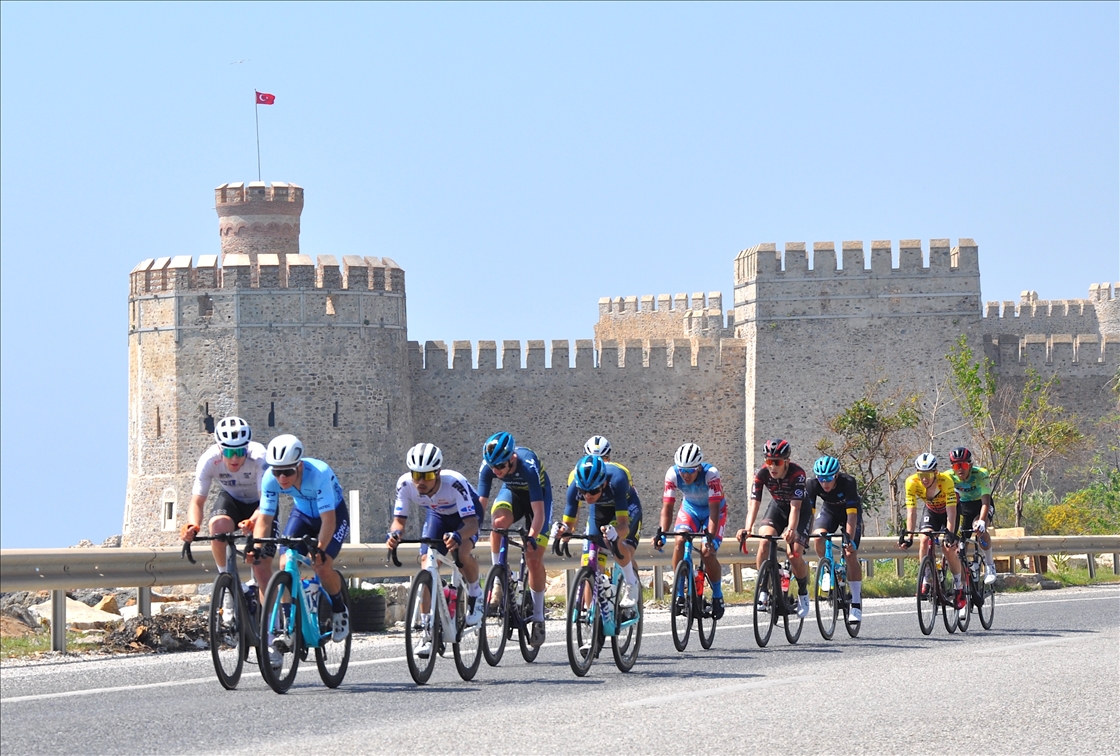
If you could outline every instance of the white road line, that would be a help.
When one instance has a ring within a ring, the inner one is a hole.
[[[1008,645],[1002,645],[992,648],[975,649],[973,653],[984,654],[997,653],[1010,651],[1045,645],[1056,644],[1076,640],[1085,640],[1076,636],[1066,636],[1058,638],[1030,642]]]
[[[216,677],[205,677],[186,680],[180,680],[146,684],[89,689],[63,692],[12,697],[7,697],[0,699],[0,703],[7,704],[17,702],[54,699],[114,692],[129,691],[144,689],[170,687],[197,684],[216,681]]]
[[[819,677],[808,675],[777,679],[767,679],[732,685],[711,688],[662,696],[646,698],[630,701],[623,704],[624,708],[630,708],[659,705],[692,699],[746,690],[762,689],[782,685],[819,680]]]

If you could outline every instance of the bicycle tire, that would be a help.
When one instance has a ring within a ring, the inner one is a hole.
[[[815,596],[814,601],[816,618],[819,630],[824,639],[831,640],[834,635],[838,611],[838,596],[841,589],[836,580],[833,564],[830,559],[821,559],[818,563],[817,578],[815,584]],[[825,582],[827,576],[828,589],[821,587]]]
[[[941,589],[941,612],[944,626],[949,634],[954,634],[957,629],[959,614],[955,601],[955,589],[952,576],[944,560],[940,568]],[[949,618],[952,613],[952,619]]]
[[[932,633],[937,611],[939,589],[936,572],[932,556],[927,554],[920,564],[918,575],[916,594],[919,625],[923,635],[927,636]],[[926,589],[923,596],[923,585]]]
[[[567,654],[570,666],[575,675],[579,677],[585,676],[594,661],[597,649],[597,636],[600,626],[598,617],[595,587],[595,572],[588,566],[584,566],[578,571],[569,593],[566,609],[566,642]],[[588,601],[586,608],[584,604],[585,597]]]
[[[687,646],[693,622],[693,608],[690,568],[690,562],[683,560],[678,564],[674,580],[671,598],[671,629],[674,646],[679,652],[683,652]]]
[[[754,634],[759,647],[765,647],[769,641],[777,620],[775,606],[780,587],[777,581],[777,572],[773,563],[767,560],[763,564],[756,577],[756,585],[754,594],[753,617]],[[760,607],[760,596],[763,592],[768,595]]]
[[[712,610],[714,594],[709,581],[705,581],[703,593],[696,596],[696,606],[694,613],[700,642],[703,649],[710,649],[714,641],[717,621],[712,615]],[[702,574],[703,570],[702,566],[697,569],[697,572]]]
[[[971,568],[966,562],[962,562],[962,586],[964,591],[965,601],[965,608],[957,612],[957,627],[962,633],[967,631],[970,624],[972,611],[972,597],[976,588],[972,576]]]
[[[518,637],[521,654],[525,662],[530,663],[534,662],[539,652],[539,647],[532,646],[530,642],[531,638],[532,617],[534,613],[534,608],[531,591],[528,585],[527,578],[523,576],[524,582],[519,581],[520,613],[523,621],[518,625],[519,632]]]
[[[319,623],[320,643],[314,648],[316,664],[323,683],[329,688],[337,688],[344,679],[349,664],[352,641],[352,632],[348,633],[344,640],[336,643],[333,639],[333,611],[331,599],[322,589],[319,593]],[[341,583],[341,591],[344,604],[348,612],[351,605],[347,584],[340,572],[334,570]]]
[[[619,583],[616,593],[614,609],[614,615],[621,626],[622,608],[622,603],[628,596],[634,600],[634,607],[637,613],[636,621],[623,627],[619,627],[616,635],[611,638],[613,654],[617,668],[624,673],[631,671],[638,657],[641,643],[644,618],[643,598],[640,583],[636,595],[624,578]],[[637,570],[636,563],[633,569]]]
[[[851,638],[857,638],[862,624],[861,620],[850,620],[850,613],[852,598],[850,587],[846,577],[846,565],[843,565],[843,571],[845,574],[840,576],[840,584],[842,592],[840,601],[843,611],[845,628]]]
[[[509,634],[510,622],[509,583],[508,569],[503,565],[499,564],[492,566],[487,577],[483,597],[487,603],[484,615],[480,641],[484,658],[489,666],[496,666],[501,661]]]
[[[259,667],[266,682],[276,693],[285,693],[294,682],[302,656],[302,635],[300,631],[300,610],[298,597],[294,596],[292,575],[284,570],[275,573],[269,581],[265,595],[265,601],[262,609],[261,642],[280,652],[281,662],[279,667],[274,668],[267,652],[259,655]],[[271,644],[270,639],[275,640],[277,636],[288,637],[287,645]],[[288,613],[283,611],[284,603],[289,605]]]
[[[786,592],[785,599],[787,610],[783,616],[783,623],[785,635],[788,643],[792,645],[798,642],[803,626],[803,619],[797,612],[799,597],[798,591],[799,587],[798,581],[792,575],[792,570],[788,591]]]
[[[481,633],[482,629],[480,625],[467,626],[466,622],[469,612],[469,600],[465,586],[459,585],[455,620],[457,641],[453,644],[453,654],[457,671],[464,681],[471,681],[478,670],[481,660]],[[480,601],[484,600],[482,594],[475,600]]]
[[[406,658],[410,674],[416,684],[423,685],[430,679],[441,644],[440,631],[440,614],[435,605],[438,600],[433,590],[433,577],[427,570],[420,570],[413,579],[409,594],[405,620],[405,642]],[[426,633],[421,623],[421,611],[425,588],[429,592],[430,628]],[[431,643],[427,659],[420,658],[418,651],[425,640],[425,634]]]
[[[995,584],[983,582],[980,588],[983,602],[978,609],[978,613],[982,627],[986,630],[990,630],[992,626],[994,618],[995,598]],[[985,564],[985,574],[988,568]]]
[[[240,679],[247,652],[247,639],[245,630],[244,609],[236,593],[241,589],[234,579],[233,575],[227,572],[219,575],[213,584],[208,624],[210,649],[216,674],[221,685],[228,690],[235,689]],[[224,606],[227,597],[231,598],[234,609],[232,617],[226,617]]]

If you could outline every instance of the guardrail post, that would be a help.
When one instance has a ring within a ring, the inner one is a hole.
[[[1120,575],[1120,553],[1113,553],[1113,569],[1114,575]]]
[[[66,652],[66,595],[64,590],[56,589],[51,591],[52,600],[51,623],[51,651]]]
[[[663,567],[659,566],[655,566],[654,569],[653,581],[654,595],[655,600],[660,601],[664,598],[664,588]]]
[[[151,586],[140,586],[137,590],[137,597],[138,615],[144,617],[150,617],[152,613],[151,610]]]
[[[1008,556],[1009,568],[1009,573],[1013,575],[1017,573],[1017,557],[1013,554]]]
[[[898,558],[895,560],[896,564],[896,576],[899,578],[903,578],[905,574],[905,563],[903,558]]]
[[[864,571],[867,579],[873,578],[875,569],[874,564],[874,559],[864,559],[865,569]]]
[[[571,589],[575,581],[575,570],[571,569],[565,569],[565,601],[567,601],[567,596],[571,596]]]
[[[743,584],[742,571],[743,565],[740,563],[734,563],[731,565],[733,580],[733,589],[735,593],[743,593]]]
[[[1090,553],[1086,555],[1087,559],[1087,563],[1088,571],[1090,579],[1096,579],[1096,569],[1095,554]]]

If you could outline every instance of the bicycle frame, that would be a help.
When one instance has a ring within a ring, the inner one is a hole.
[[[786,593],[782,588],[779,577],[781,564],[778,560],[777,553],[777,545],[784,540],[781,536],[772,536],[747,534],[741,542],[741,550],[744,546],[746,539],[766,540],[770,542],[770,547],[766,562],[773,566],[774,583],[771,587],[771,601],[775,601],[775,594],[781,596],[782,600],[773,607],[777,610],[778,617],[790,614],[796,614],[796,607],[789,604]],[[789,562],[789,554],[787,550],[785,562]]]
[[[301,575],[300,566],[313,567],[311,559],[301,554],[293,548],[287,548],[281,558],[281,570],[292,575],[293,598],[299,620],[298,625],[305,648],[315,648],[331,638],[331,633],[319,634],[318,605],[312,606],[311,596],[304,586],[304,580]],[[316,575],[307,581],[318,585],[320,594],[325,591]],[[274,613],[270,618],[270,627],[276,618]],[[278,610],[274,607],[273,612]]]
[[[251,647],[260,647],[259,627],[252,621],[253,617],[245,598],[244,592],[240,588],[241,584],[237,563],[237,556],[244,556],[246,551],[251,551],[254,544],[253,535],[242,535],[231,532],[206,536],[195,536],[194,541],[224,541],[227,545],[227,552],[226,563],[227,573],[231,575],[238,590],[234,591],[240,616],[248,619],[243,624],[243,636]],[[197,563],[193,556],[191,548],[191,542],[184,542],[182,549],[181,556],[187,558],[191,564]],[[237,551],[236,541],[241,538],[247,539],[243,551]],[[256,586],[255,590],[263,590]]]
[[[506,603],[510,618],[516,627],[511,626],[511,631],[515,629],[522,633],[528,633],[529,620],[524,616],[520,602],[520,592],[513,589],[513,583],[527,581],[527,564],[525,552],[526,546],[525,541],[528,536],[527,531],[523,529],[514,531],[507,529],[494,529],[490,531],[500,533],[499,564],[505,568],[511,593],[510,598]],[[511,545],[521,550],[518,578],[514,580],[508,564],[508,550]],[[512,541],[508,536],[512,532],[521,536],[523,542]]]
[[[639,616],[619,623],[615,617],[612,601],[601,594],[602,586],[597,578],[600,573],[599,549],[598,540],[594,535],[571,533],[566,538],[584,540],[588,542],[588,566],[596,577],[593,583],[594,591],[588,611],[593,623],[597,617],[603,628],[604,637],[615,637],[623,630],[639,622]],[[610,574],[610,583],[614,591],[614,595],[618,594],[623,576],[622,571],[616,563],[612,568]],[[571,557],[567,539],[557,538],[554,544],[554,554]],[[614,551],[614,556],[618,558],[618,553]],[[584,599],[580,595],[579,600]]]
[[[440,566],[449,567],[451,571],[450,585],[457,595],[463,582],[460,571],[461,564],[456,553],[453,560],[431,546],[444,544],[442,539],[421,538],[415,539],[400,540],[399,543],[416,543],[428,545],[426,565],[420,568],[432,576],[432,593],[437,595],[429,596],[429,615],[432,610],[432,602],[439,613],[439,620],[444,642],[453,643],[459,642],[458,630],[442,588],[444,583],[439,570]],[[401,566],[394,549],[389,553],[396,566]],[[414,624],[420,622],[420,616],[413,616],[408,619]],[[418,604],[417,611],[421,611]]]

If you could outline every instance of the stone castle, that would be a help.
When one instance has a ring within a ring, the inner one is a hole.
[[[898,242],[874,241],[868,253],[859,242],[813,244],[811,264],[805,243],[761,244],[742,251],[734,259],[734,303],[725,313],[720,293],[603,298],[592,338],[569,341],[502,341],[496,341],[408,342],[404,270],[388,257],[319,255],[315,261],[299,251],[299,225],[305,190],[291,183],[224,184],[215,190],[222,254],[145,259],[129,275],[129,471],[124,520],[124,545],[171,544],[185,519],[195,465],[218,418],[235,413],[247,419],[263,444],[279,433],[296,433],[310,455],[330,462],[346,490],[359,491],[362,541],[381,541],[406,448],[424,439],[442,447],[446,465],[474,478],[484,438],[503,428],[541,456],[554,481],[555,516],[562,507],[564,483],[588,436],[602,433],[612,441],[616,459],[629,466],[645,503],[646,534],[655,530],[662,478],[679,443],[695,440],[722,473],[730,506],[729,529],[741,527],[749,483],[767,437],[790,439],[796,461],[810,465],[827,418],[860,396],[877,378],[907,392],[933,392],[945,375],[945,354],[960,335],[996,363],[999,382],[1022,382],[1028,368],[1062,377],[1057,401],[1088,422],[1116,408],[1108,386],[1120,369],[1120,284],[1093,284],[1086,300],[1044,301],[1025,291],[1020,302],[981,303],[978,249],[972,239]],[[949,406],[938,418],[942,428],[957,426]]]

